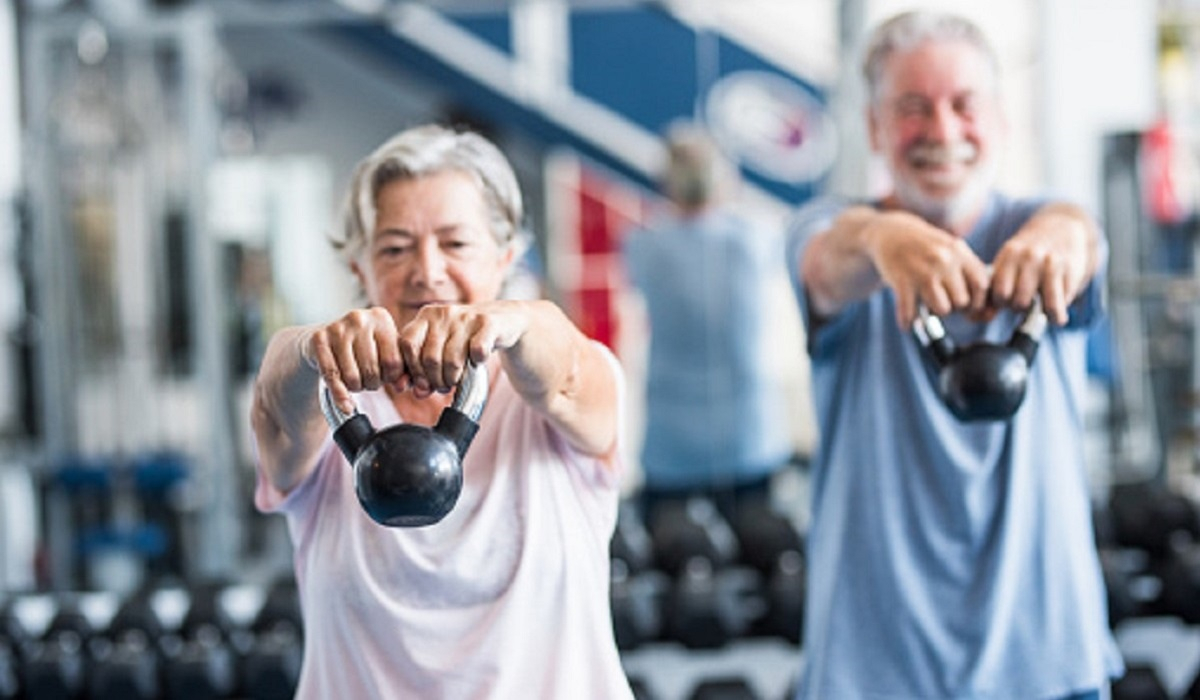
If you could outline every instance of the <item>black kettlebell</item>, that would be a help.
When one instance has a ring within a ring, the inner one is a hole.
[[[948,336],[940,319],[921,304],[918,317],[913,326],[914,336],[931,357],[937,370],[936,384],[938,393],[951,412],[961,421],[987,421],[1008,419],[1015,413],[1024,399],[1029,371],[1047,323],[1040,301],[1036,297],[1034,303],[1014,332],[1007,344],[977,342],[958,348]]]
[[[410,424],[399,424],[375,431],[367,417],[358,411],[348,415],[338,408],[325,384],[321,383],[319,392],[322,411],[333,432],[333,439],[354,468],[356,496],[372,520],[389,527],[421,527],[437,523],[449,513],[456,503],[462,488],[462,459],[478,429],[478,421],[487,400],[488,378],[485,365],[470,364],[458,385],[451,405],[444,409],[434,428]]]

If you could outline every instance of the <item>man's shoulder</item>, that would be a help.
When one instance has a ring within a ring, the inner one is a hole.
[[[868,203],[869,200],[862,198],[855,198],[833,194],[823,194],[814,196],[798,205],[794,212],[794,218],[799,219],[837,213],[852,206]]]
[[[990,198],[992,205],[996,211],[1009,215],[1019,214],[1030,215],[1046,205],[1058,202],[1067,202],[1068,200],[1045,195],[1019,195],[998,191],[992,191]]]
[[[992,231],[999,230],[1008,233],[1014,232],[1020,227],[1041,208],[1055,201],[1051,197],[1026,195],[1018,196],[994,190],[989,197],[988,204],[981,222],[981,228]]]
[[[830,227],[839,214],[851,206],[867,203],[867,200],[856,199],[838,195],[818,195],[798,205],[789,218],[787,228],[788,239],[794,243],[796,240],[806,238]]]

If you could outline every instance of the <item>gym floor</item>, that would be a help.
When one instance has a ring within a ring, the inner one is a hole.
[[[653,700],[688,700],[698,684],[710,680],[739,679],[745,682],[761,700],[785,700],[803,663],[803,652],[781,640],[765,639],[745,639],[720,649],[708,651],[688,650],[673,644],[653,644],[625,653],[622,660],[632,681],[641,683]],[[1188,626],[1176,618],[1151,617],[1125,620],[1114,633],[1125,660],[1131,664],[1149,664],[1155,669],[1170,698],[1182,700],[1200,671],[1200,628]]]

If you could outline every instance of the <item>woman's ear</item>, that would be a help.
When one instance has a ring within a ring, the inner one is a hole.
[[[500,262],[503,269],[507,270],[515,262],[516,252],[516,245],[509,245],[504,247],[500,257]]]
[[[869,142],[872,151],[877,152],[881,151],[881,142],[879,134],[880,127],[877,115],[872,107],[868,106],[866,109],[866,120],[868,132]]]
[[[351,273],[353,274],[360,290],[364,295],[367,288],[365,276],[363,270],[358,261],[351,261],[349,265]]]

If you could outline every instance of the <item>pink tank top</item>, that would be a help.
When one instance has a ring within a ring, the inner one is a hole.
[[[609,604],[609,541],[616,522],[620,472],[574,450],[546,420],[523,402],[502,373],[497,380],[464,464],[464,487],[456,507],[443,521],[427,528],[393,529],[378,525],[364,513],[355,496],[351,468],[329,439],[312,475],[285,497],[259,476],[254,502],[261,511],[285,513],[294,547],[294,562],[306,626],[304,660],[297,698],[544,699],[632,699],[613,637]],[[401,421],[384,392],[358,394],[359,407],[378,429]]]

